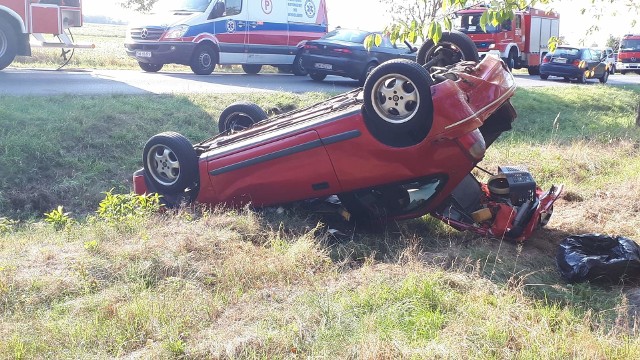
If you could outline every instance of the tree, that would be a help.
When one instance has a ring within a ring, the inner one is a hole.
[[[395,23],[407,28],[414,28],[418,30],[415,35],[424,41],[425,39],[421,30],[425,28],[428,24],[436,20],[437,16],[441,12],[444,0],[409,0],[405,1],[389,0],[379,0],[379,2],[386,5],[392,15],[392,19]],[[413,43],[418,39],[412,38],[407,39]]]
[[[416,23],[396,22],[388,29],[391,33],[392,41],[398,40],[403,41],[407,39],[411,40],[423,35],[434,40],[434,42],[438,42],[441,37],[443,31],[447,31],[452,29],[452,18],[457,11],[482,2],[477,0],[442,0],[441,12],[433,21],[419,28]],[[484,30],[487,24],[498,25],[504,21],[512,19],[514,11],[524,9],[530,6],[532,7],[538,4],[550,4],[554,1],[561,1],[559,0],[494,0],[485,2],[491,5],[483,15],[480,20],[480,26]],[[589,0],[590,7],[580,10],[584,13],[588,10],[597,10],[601,13],[607,11],[608,7],[620,0]],[[628,11],[640,14],[640,2],[634,1],[629,1],[624,3]],[[557,39],[553,38],[549,44],[553,47],[556,45]],[[596,20],[600,17],[597,14],[593,16]],[[635,26],[635,19],[631,25]],[[597,30],[596,26],[593,30]]]
[[[620,38],[618,37],[614,37],[614,36],[610,34],[605,44],[606,47],[610,47],[615,51],[617,51],[619,48],[620,42]]]
[[[146,12],[149,11],[158,0],[120,0],[120,3],[122,7],[132,9],[136,11],[142,12]]]

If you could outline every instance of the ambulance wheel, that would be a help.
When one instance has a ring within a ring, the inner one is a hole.
[[[148,179],[154,188],[161,194],[166,194],[171,195],[181,193],[188,189],[197,188],[198,177],[198,157],[191,143],[186,137],[174,132],[164,132],[151,137],[147,142],[143,151],[143,163],[145,172],[149,175]]]
[[[241,131],[250,127],[254,124],[268,118],[267,114],[261,107],[254,103],[245,101],[240,101],[230,105],[221,113],[218,124],[219,130],[220,133],[229,132],[236,132]]]
[[[192,57],[190,65],[191,69],[195,74],[200,75],[207,75],[211,74],[214,70],[217,62],[217,55],[215,51],[212,47],[205,44],[201,44],[196,48]]]
[[[160,71],[163,67],[164,64],[157,64],[141,62],[138,62],[139,65],[142,70],[146,72],[156,72]]]
[[[413,61],[402,59],[396,59],[384,63],[373,69],[364,84],[364,119],[368,129],[376,139],[386,145],[396,147],[406,147],[416,145],[424,140],[431,128],[433,119],[433,105],[430,86],[434,83],[429,73],[425,68]]]
[[[247,74],[257,74],[261,71],[262,67],[262,65],[258,64],[243,64],[242,67],[243,71]]]
[[[427,40],[420,48],[417,55],[417,60],[418,64],[423,65],[438,58],[434,66],[442,67],[454,64],[461,61],[479,61],[479,55],[476,46],[470,38],[465,34],[455,30],[448,32],[443,32],[440,41],[436,45],[432,39]]]
[[[304,68],[302,65],[302,61],[301,54],[302,56],[302,51],[300,51],[296,56],[292,65],[292,71],[295,76],[306,76],[308,73]]]
[[[4,69],[12,63],[15,58],[17,54],[17,45],[16,41],[17,37],[16,33],[13,27],[4,20],[0,21],[0,70]]]

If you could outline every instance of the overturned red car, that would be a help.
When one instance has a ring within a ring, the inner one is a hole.
[[[337,194],[343,205],[355,219],[395,220],[419,217],[429,213],[461,230],[471,230],[486,236],[504,237],[519,241],[526,239],[536,227],[546,224],[562,187],[556,187],[547,192],[540,191],[529,173],[522,169],[502,167],[487,184],[480,184],[470,173],[483,158],[486,150],[503,132],[510,129],[516,113],[509,100],[515,92],[515,80],[499,58],[487,57],[480,61],[463,61],[447,66],[424,66],[409,60],[394,60],[384,63],[371,72],[363,87],[309,107],[266,119],[254,105],[247,105],[244,109],[236,104],[229,118],[234,125],[251,118],[253,114],[262,120],[239,132],[233,128],[210,139],[194,144],[181,135],[171,132],[158,134],[149,139],[143,151],[144,168],[134,173],[134,191],[139,194],[160,193],[169,205],[184,202],[241,206],[248,203],[260,207]]]

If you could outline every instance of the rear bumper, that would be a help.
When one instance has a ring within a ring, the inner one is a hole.
[[[640,63],[627,63],[617,62],[616,65],[616,69],[619,70],[640,70]]]
[[[563,77],[570,77],[575,78],[580,77],[584,74],[585,70],[574,66],[568,66],[548,64],[549,63],[540,65],[540,75],[545,75]]]
[[[355,59],[339,58],[319,55],[305,54],[302,57],[302,66],[310,73],[316,73],[342,76],[357,79],[364,71],[365,64]],[[325,65],[330,65],[332,69],[327,69]]]
[[[134,43],[129,43],[125,44],[125,50],[128,56],[134,58],[138,61],[144,63],[163,64],[173,63],[178,64],[189,65],[194,51],[197,44],[193,43],[173,42],[169,43],[161,42],[138,42]],[[142,56],[146,52],[152,56]]]

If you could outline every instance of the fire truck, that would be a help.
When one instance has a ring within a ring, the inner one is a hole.
[[[621,38],[616,65],[616,70],[622,74],[633,71],[640,74],[640,34],[626,34]]]
[[[510,69],[527,68],[530,75],[538,75],[541,62],[546,53],[549,52],[548,43],[551,37],[559,37],[559,17],[557,13],[531,8],[515,12],[512,19],[497,25],[487,24],[484,31],[480,26],[480,19],[483,13],[488,10],[486,6],[478,5],[457,12],[456,24],[457,29],[465,33],[473,40],[477,47],[481,57],[491,54],[502,58]]]
[[[81,27],[83,24],[81,0],[0,0],[0,71],[11,64],[17,55],[31,56],[31,46],[66,48],[64,49],[81,48],[93,48],[93,44],[79,44],[73,42],[69,29],[73,27]],[[56,37],[57,41],[51,41],[52,36]]]

